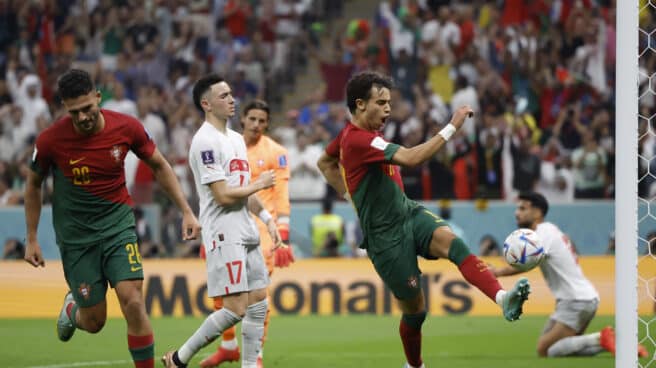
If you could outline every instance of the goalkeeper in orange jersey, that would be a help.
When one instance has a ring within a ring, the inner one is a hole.
[[[269,272],[269,277],[273,272],[274,267],[286,267],[295,260],[289,242],[289,221],[290,207],[288,185],[290,174],[287,158],[287,150],[268,136],[264,135],[269,123],[269,107],[264,101],[254,100],[245,105],[241,119],[241,124],[243,128],[243,135],[247,148],[247,153],[251,174],[251,180],[255,182],[261,173],[270,170],[275,170],[276,182],[274,186],[260,191],[256,194],[263,204],[265,209],[275,218],[284,245],[272,251],[273,245],[267,231],[266,225],[257,219],[260,235],[260,243]],[[224,362],[233,361],[238,361],[240,357],[239,347],[235,338],[235,329],[233,327],[223,332],[221,344],[216,352],[202,361],[199,365],[203,368],[215,367]],[[214,308],[219,310],[222,306],[222,299],[218,296],[214,301]],[[270,311],[267,311],[263,341],[267,334]],[[262,367],[262,349],[257,361],[258,367]]]

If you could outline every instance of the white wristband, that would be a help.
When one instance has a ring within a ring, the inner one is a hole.
[[[446,141],[448,141],[456,131],[457,129],[450,123],[437,133]]]
[[[270,212],[265,209],[263,209],[259,212],[258,216],[261,221],[265,224],[267,224],[269,220],[273,219],[272,218],[272,214],[271,216]]]

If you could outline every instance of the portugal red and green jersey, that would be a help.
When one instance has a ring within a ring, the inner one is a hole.
[[[91,136],[84,136],[75,132],[71,119],[67,116],[57,121],[38,136],[32,158],[31,169],[45,177],[52,170],[54,187],[53,198],[53,221],[57,242],[60,247],[64,246],[81,247],[94,245],[113,238],[130,228],[134,228],[135,222],[131,207],[132,203],[125,184],[124,159],[129,149],[142,159],[151,157],[155,149],[155,145],[141,123],[133,117],[108,110],[100,110],[105,120],[105,128],[100,132]]]
[[[374,255],[402,242],[403,234],[402,228],[412,209],[417,207],[417,203],[407,198],[404,191],[399,167],[390,162],[391,158],[401,146],[385,141],[380,133],[361,129],[349,122],[340,133],[326,148],[326,153],[331,156],[339,158],[345,183],[359,217],[364,237],[363,243],[359,247],[366,249],[370,255]]]

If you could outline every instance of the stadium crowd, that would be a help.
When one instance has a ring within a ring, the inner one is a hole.
[[[271,134],[289,149],[291,200],[319,200],[330,195],[316,167],[317,158],[349,117],[344,102],[344,84],[353,73],[370,68],[392,75],[397,87],[393,92],[393,114],[383,129],[386,139],[409,146],[418,144],[443,127],[456,107],[468,103],[478,112],[430,163],[403,171],[405,189],[410,198],[512,199],[519,190],[540,190],[552,203],[570,202],[577,198],[613,198],[614,156],[615,0],[511,0],[501,1],[397,0],[380,2],[367,19],[353,19],[342,13],[343,1],[313,0],[156,0],[143,2],[128,0],[48,0],[30,1],[0,0],[0,205],[20,204],[34,136],[63,113],[54,91],[57,76],[73,66],[91,72],[103,96],[103,107],[139,117],[176,172],[191,203],[197,203],[187,163],[190,139],[202,118],[192,105],[190,89],[196,79],[210,70],[227,76],[240,102],[259,97],[280,109],[284,93],[294,91],[294,82],[313,58],[319,63],[322,88],[302,93],[308,96],[304,104],[285,113],[286,121],[275,122]],[[149,170],[135,159],[126,165],[128,185],[137,204],[162,203],[165,243],[178,238],[176,212],[158,192]],[[651,52],[641,59],[641,89],[649,88],[648,72],[656,59]],[[641,116],[650,117],[656,112],[653,93],[641,99]],[[644,155],[655,151],[656,137],[644,133],[639,146]],[[656,193],[653,176],[641,181],[640,194]],[[653,29],[654,21],[649,13],[640,13],[644,29]],[[646,118],[640,121],[641,132],[652,131]],[[650,160],[641,161],[642,173],[649,171]],[[648,39],[641,38],[641,52],[648,47]]]

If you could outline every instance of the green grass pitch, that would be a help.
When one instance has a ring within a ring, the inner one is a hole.
[[[273,317],[265,350],[265,367],[320,367],[395,368],[403,366],[404,359],[398,333],[398,316],[378,316],[288,317]],[[423,356],[427,367],[539,368],[543,367],[594,368],[614,367],[614,358],[608,353],[586,358],[539,359],[535,356],[535,342],[547,317],[525,317],[514,323],[505,322],[502,317],[429,317],[424,325]],[[92,335],[78,330],[68,343],[60,343],[55,336],[55,320],[6,320],[0,320],[0,356],[3,367],[63,368],[72,367],[131,367],[125,333],[125,322],[120,319],[110,319],[101,333]],[[201,318],[155,318],[153,322],[156,341],[156,359],[168,349],[178,347],[200,324]],[[595,331],[613,322],[613,317],[596,317],[588,331]],[[199,360],[215,350],[216,342],[201,351],[192,362],[191,367],[197,367]],[[221,367],[238,368],[239,363],[231,363]]]

